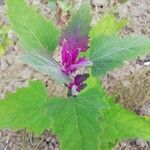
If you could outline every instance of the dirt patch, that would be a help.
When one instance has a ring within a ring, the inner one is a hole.
[[[140,59],[136,61],[131,62],[127,65],[108,74],[103,80],[105,87],[110,94],[116,96],[116,101],[122,103],[125,107],[131,109],[129,110],[137,111],[141,109],[143,107],[141,106],[148,105],[150,102],[150,68],[149,66],[145,66],[144,63],[145,60],[150,60],[148,57],[144,59]],[[149,115],[150,115],[150,114],[146,114]]]

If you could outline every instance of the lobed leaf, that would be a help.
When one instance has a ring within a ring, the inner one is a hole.
[[[41,81],[36,81],[34,82],[30,82],[30,86],[27,88],[18,89],[16,93],[7,94],[5,100],[0,100],[0,128],[11,128],[15,130],[18,130],[26,128],[29,131],[37,133],[35,134],[40,134],[46,129],[48,129],[52,127],[52,120],[51,116],[48,116],[45,108],[46,108],[45,104],[48,100],[49,99],[44,85]]]
[[[10,128],[18,130],[25,128],[29,131],[35,132],[38,135],[46,129],[52,129],[53,132],[58,135],[60,143],[60,148],[66,150],[98,150],[99,140],[99,122],[97,118],[100,114],[99,111],[105,108],[105,103],[103,102],[103,98],[105,95],[104,91],[100,88],[92,88],[75,98],[66,98],[62,99],[55,97],[48,98],[44,84],[40,81],[31,82],[29,87],[20,89],[14,94],[8,94],[5,99],[0,101],[0,128]]]
[[[103,130],[104,131],[100,132],[100,137],[102,137],[100,141],[100,149],[111,150],[115,146],[117,142],[124,140],[131,139],[142,139],[150,141],[150,119],[143,117],[138,116],[132,112],[129,111],[124,108],[118,104],[115,104],[113,100],[109,100],[108,105],[109,103],[110,109],[103,110],[103,115],[100,119],[101,124],[100,125]]]
[[[147,140],[150,140],[150,119],[144,117],[140,117],[118,105],[113,102],[113,98],[108,97],[100,86],[98,89],[96,82],[95,85],[95,89],[93,86],[79,95],[78,97],[72,98],[62,98],[53,97],[49,98],[47,95],[45,85],[40,81],[30,82],[30,87],[19,89],[16,93],[12,94],[8,94],[5,99],[0,101],[0,128],[11,128],[15,130],[26,129],[33,132],[37,135],[41,133],[46,129],[52,129],[52,132],[58,135],[60,144],[60,149],[65,150],[95,150],[102,149],[109,150],[120,140],[140,138]],[[109,105],[109,109],[107,109],[107,101]]]
[[[96,38],[91,41],[90,52],[90,58],[93,63],[93,65],[92,70],[94,75],[104,75],[109,71],[113,69],[122,65],[123,61],[135,58],[140,55],[142,55],[146,54],[150,52],[150,39],[146,37],[142,36],[136,37],[129,37],[131,36],[124,38],[117,37],[116,35],[113,35],[109,36],[100,36]]]
[[[100,110],[105,108],[105,104],[103,104],[103,98],[102,98],[104,93],[102,93],[98,90],[94,89],[90,89],[92,90],[89,90],[83,94],[75,98],[70,99],[70,101],[61,101],[61,106],[59,110],[58,108],[57,114],[54,114],[54,124],[53,129],[52,131],[58,135],[60,139],[60,149],[65,150],[94,150],[98,150],[99,140],[99,133],[100,129],[98,123],[97,117],[99,116],[99,112]],[[54,105],[49,105],[49,109],[55,109]]]
[[[20,39],[21,45],[25,50],[29,52],[32,51],[36,51],[36,49],[40,49],[41,51],[44,49],[49,50],[47,51],[52,51],[56,48],[58,40],[59,33],[59,29],[56,27],[54,25],[51,21],[49,21],[41,16],[37,14],[36,10],[29,7],[25,2],[25,0],[7,0],[8,13],[9,17],[10,20],[13,27],[13,28],[18,35]]]
[[[118,20],[116,18],[112,13],[108,13],[103,16],[102,17],[91,30],[90,33],[90,37],[91,39],[95,38],[99,36],[106,36],[111,35],[118,32],[121,29],[126,25],[128,21],[126,19]]]

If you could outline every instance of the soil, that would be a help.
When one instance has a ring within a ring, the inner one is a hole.
[[[150,56],[144,56],[133,61],[125,62],[124,66],[109,73],[103,78],[103,86],[107,89],[108,93],[116,95],[116,101],[120,103],[129,109],[135,112],[139,115],[145,115],[150,116],[150,67],[145,62],[150,62]],[[18,57],[22,52],[17,44],[18,39],[11,30],[8,37],[14,42],[6,51],[5,55],[0,58],[0,99],[4,98],[5,94],[8,92],[15,92],[17,88],[28,86],[28,80],[43,80],[47,86],[47,88],[49,95],[66,96],[66,89],[60,86],[49,77],[40,74],[28,66],[23,64],[19,60],[18,62]],[[116,0],[92,0],[91,5],[93,9],[93,24],[99,19],[104,12],[108,11],[111,7],[115,5],[117,9],[116,11],[116,15],[119,19],[126,18],[130,20],[130,24],[123,29],[120,34],[124,36],[131,34],[142,34],[146,35],[150,37],[150,0],[130,0],[126,3],[120,3]],[[52,135],[50,131],[45,131],[39,138],[35,138],[34,135],[23,130],[16,133],[9,129],[5,129],[0,131],[0,150],[20,150],[24,149],[31,150],[59,150],[59,144],[56,136]],[[60,12],[61,9],[58,5],[57,12],[52,11],[52,8],[48,5],[47,0],[29,0],[29,4],[37,7],[40,13],[49,19],[53,19],[54,22],[60,26],[64,26],[66,23],[70,15],[68,12]],[[129,140],[120,143],[116,146],[116,150],[150,150],[150,142],[139,140]],[[4,0],[0,0],[0,25],[8,25],[9,23],[6,16],[6,9],[4,4]],[[75,0],[75,6],[78,7],[85,0]],[[73,1],[65,0],[67,2],[73,3]]]

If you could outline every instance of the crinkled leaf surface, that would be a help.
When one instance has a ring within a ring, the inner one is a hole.
[[[58,40],[59,32],[58,28],[54,26],[52,22],[48,20],[37,14],[36,10],[32,8],[29,7],[25,2],[25,0],[7,0],[8,13],[10,21],[11,21],[13,28],[18,35],[20,39],[21,43],[21,46],[27,51],[33,51],[45,49],[51,51],[52,51],[56,48]]]
[[[45,108],[46,106],[45,105],[49,98],[48,98],[45,87],[43,83],[39,81],[35,81],[37,82],[31,82],[29,87],[27,88],[18,89],[16,93],[7,94],[5,100],[0,100],[0,128],[11,128],[17,130],[23,129],[26,128],[30,131],[34,131],[35,133],[39,134],[47,128],[51,127],[51,116],[48,116]]]
[[[146,140],[150,140],[150,119],[146,119],[138,116],[126,110],[122,107],[114,103],[112,99],[107,96],[106,95],[102,88],[98,87],[94,88],[93,86],[82,94],[75,98],[66,98],[62,99],[55,97],[50,98],[47,96],[46,89],[44,85],[41,81],[35,81],[31,82],[29,87],[20,89],[14,94],[8,94],[5,99],[0,101],[0,128],[11,128],[17,130],[26,128],[29,131],[36,133],[37,135],[41,133],[46,129],[52,129],[52,132],[58,135],[60,143],[60,149],[65,150],[98,150],[98,148],[108,150],[118,142],[118,141],[130,138],[141,138]],[[110,108],[105,110],[107,101]]]
[[[14,94],[8,94],[5,99],[0,101],[0,128],[11,128],[17,130],[25,128],[29,131],[33,131],[37,134],[39,134],[46,129],[52,129],[53,132],[58,135],[60,143],[60,148],[63,150],[97,150],[99,141],[99,124],[98,120],[99,112],[104,107],[103,98],[105,94],[103,90],[99,88],[92,88],[75,98],[62,99],[54,97],[50,98],[47,96],[46,89],[41,81],[35,81],[31,82],[29,87],[20,89]]]
[[[109,100],[108,104],[109,104],[110,109],[107,109],[103,110],[103,115],[100,119],[100,125],[102,129],[103,127],[103,132],[100,132],[100,137],[102,137],[100,141],[100,149],[105,150],[111,150],[115,146],[118,141],[129,139],[142,139],[150,141],[150,120],[148,117],[147,119],[143,117],[138,116],[132,112],[129,111],[122,107],[121,105],[117,104],[114,103],[113,100]]]
[[[116,19],[116,18],[112,13],[108,13],[103,16],[102,17],[91,30],[90,32],[90,36],[91,40],[93,38],[95,38],[101,35],[105,36],[107,35],[111,35],[115,33],[121,29],[127,24],[127,20],[125,19],[120,20],[120,21]]]
[[[60,139],[61,145],[61,149],[64,150],[96,150],[98,149],[99,133],[100,129],[98,123],[97,117],[99,116],[99,112],[103,107],[104,109],[104,105],[102,102],[104,94],[102,91],[102,94],[99,90],[93,89],[87,91],[87,92],[75,99],[70,99],[70,101],[66,101],[62,102],[61,107],[60,107],[58,112],[54,117],[54,124],[53,129],[54,133],[58,134]],[[49,105],[49,110],[57,108],[52,105]]]
[[[90,58],[93,63],[93,67],[92,70],[94,75],[104,75],[109,71],[113,69],[122,65],[123,61],[128,60],[134,58],[138,57],[137,56],[146,54],[150,52],[150,39],[146,37],[142,36],[136,37],[130,37],[122,38],[115,36],[117,35],[112,35],[110,36],[100,36],[92,40],[91,39],[90,48]]]
[[[64,74],[61,69],[61,66],[56,61],[53,57],[46,53],[39,53],[41,54],[35,53],[36,54],[27,53],[20,57],[20,60],[27,64],[36,70],[40,72],[44,75],[48,75],[50,76],[61,84],[68,84],[69,82],[69,77]]]
[[[122,20],[118,21],[113,14],[109,13],[105,15],[104,15],[97,24],[93,27],[92,28],[90,32],[90,50],[88,53],[88,55],[93,63],[92,72],[95,76],[104,75],[109,71],[113,69],[122,65],[123,61],[131,59],[143,54],[150,52],[150,39],[146,37],[142,36],[136,37],[129,37],[123,38],[117,37],[117,32],[127,24],[127,20]]]

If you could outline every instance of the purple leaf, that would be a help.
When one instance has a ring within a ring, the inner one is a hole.
[[[77,94],[78,93],[88,85],[86,83],[82,83],[89,77],[89,74],[79,74],[74,77],[74,81],[69,84],[68,87],[70,89],[76,90]]]

